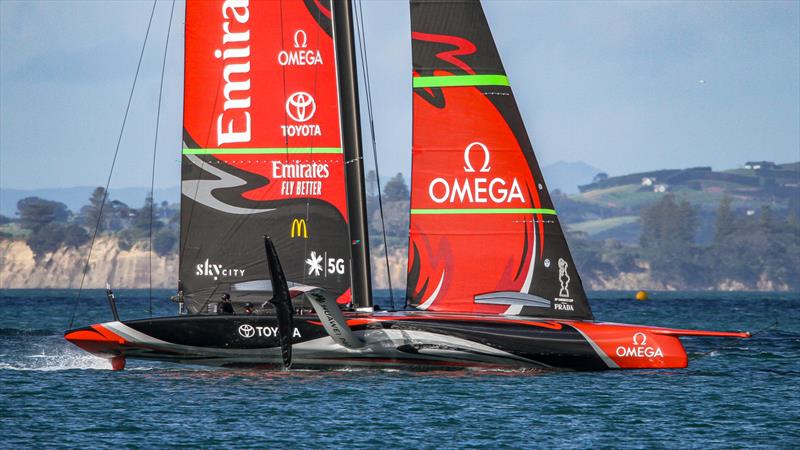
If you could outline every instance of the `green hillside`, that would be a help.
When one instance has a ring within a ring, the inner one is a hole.
[[[582,232],[591,239],[615,238],[627,243],[636,243],[638,226],[632,218],[639,217],[643,209],[659,201],[666,195],[671,195],[679,202],[686,201],[698,211],[699,227],[698,240],[703,243],[708,241],[715,212],[724,198],[730,198],[732,209],[740,216],[753,215],[767,206],[779,217],[800,216],[800,162],[784,164],[775,164],[765,161],[747,162],[744,167],[725,171],[714,171],[708,167],[699,167],[684,169],[670,169],[637,173],[613,177],[597,176],[593,183],[578,187],[581,193],[568,196],[555,194],[554,201],[569,230]]]

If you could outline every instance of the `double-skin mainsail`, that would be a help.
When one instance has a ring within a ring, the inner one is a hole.
[[[342,142],[332,8],[329,1],[265,1],[227,0],[223,2],[187,1],[186,18],[185,76],[180,259],[180,279],[189,313],[212,313],[221,293],[230,292],[235,302],[263,302],[265,293],[271,290],[261,235],[272,236],[289,283],[322,288],[338,297],[340,303],[349,303],[351,273],[344,154]]]

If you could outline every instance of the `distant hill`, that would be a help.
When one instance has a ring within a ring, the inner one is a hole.
[[[0,192],[0,214],[14,218],[17,210],[17,203],[20,199],[33,196],[64,203],[72,212],[78,212],[82,206],[86,205],[91,194],[95,188],[94,186],[80,186],[78,187],[35,189],[9,189],[3,188]],[[146,187],[129,187],[127,188],[111,188],[109,194],[111,199],[121,201],[132,207],[139,207],[143,205],[145,198],[150,189]],[[165,200],[170,203],[175,203],[179,201],[179,189],[177,185],[173,187],[155,189],[154,197],[157,204]]]
[[[629,244],[636,243],[639,233],[638,218],[642,209],[661,199],[665,195],[671,193],[679,199],[688,201],[699,211],[700,229],[696,238],[702,245],[710,239],[716,211],[725,195],[732,199],[734,210],[740,215],[754,215],[767,205],[779,217],[793,216],[800,217],[800,163],[777,164],[766,161],[750,161],[742,168],[715,172],[709,167],[697,167],[682,169],[665,169],[604,178],[579,186],[580,193],[567,196],[553,196],[556,207],[568,230],[585,233],[591,239],[614,238]]]
[[[603,171],[584,162],[568,162],[560,161],[541,168],[546,182],[550,191],[558,189],[565,193],[572,194],[579,193],[578,186],[591,183],[596,175]]]
[[[587,195],[601,191],[635,187],[638,192],[650,192],[659,193],[689,190],[713,194],[718,193],[747,197],[766,197],[778,199],[786,199],[800,195],[800,163],[776,164],[765,161],[759,162],[747,162],[744,169],[735,169],[723,171],[714,171],[709,167],[696,167],[684,169],[668,169],[611,177],[606,178],[579,186],[580,192]]]

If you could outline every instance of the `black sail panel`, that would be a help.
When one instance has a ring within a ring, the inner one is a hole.
[[[411,0],[413,74],[413,126],[411,211],[407,298],[410,304],[425,310],[586,319],[592,316],[581,281],[575,266],[483,11],[479,2],[470,0]]]

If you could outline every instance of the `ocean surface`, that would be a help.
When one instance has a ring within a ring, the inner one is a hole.
[[[102,291],[85,291],[76,310],[76,291],[36,290],[0,290],[0,447],[115,447],[146,448],[172,446],[194,448],[225,447],[248,448],[460,448],[800,448],[800,295],[753,293],[655,293],[645,302],[632,301],[632,292],[590,294],[597,320],[716,330],[747,330],[757,333],[752,339],[683,338],[690,360],[689,369],[596,372],[500,371],[415,372],[389,370],[265,371],[184,366],[130,360],[125,371],[111,372],[109,363],[79,350],[61,338],[75,311],[75,327],[112,319]],[[149,297],[146,291],[117,291],[122,320],[148,316]],[[173,315],[176,307],[166,300],[168,291],[153,292],[154,315]]]

